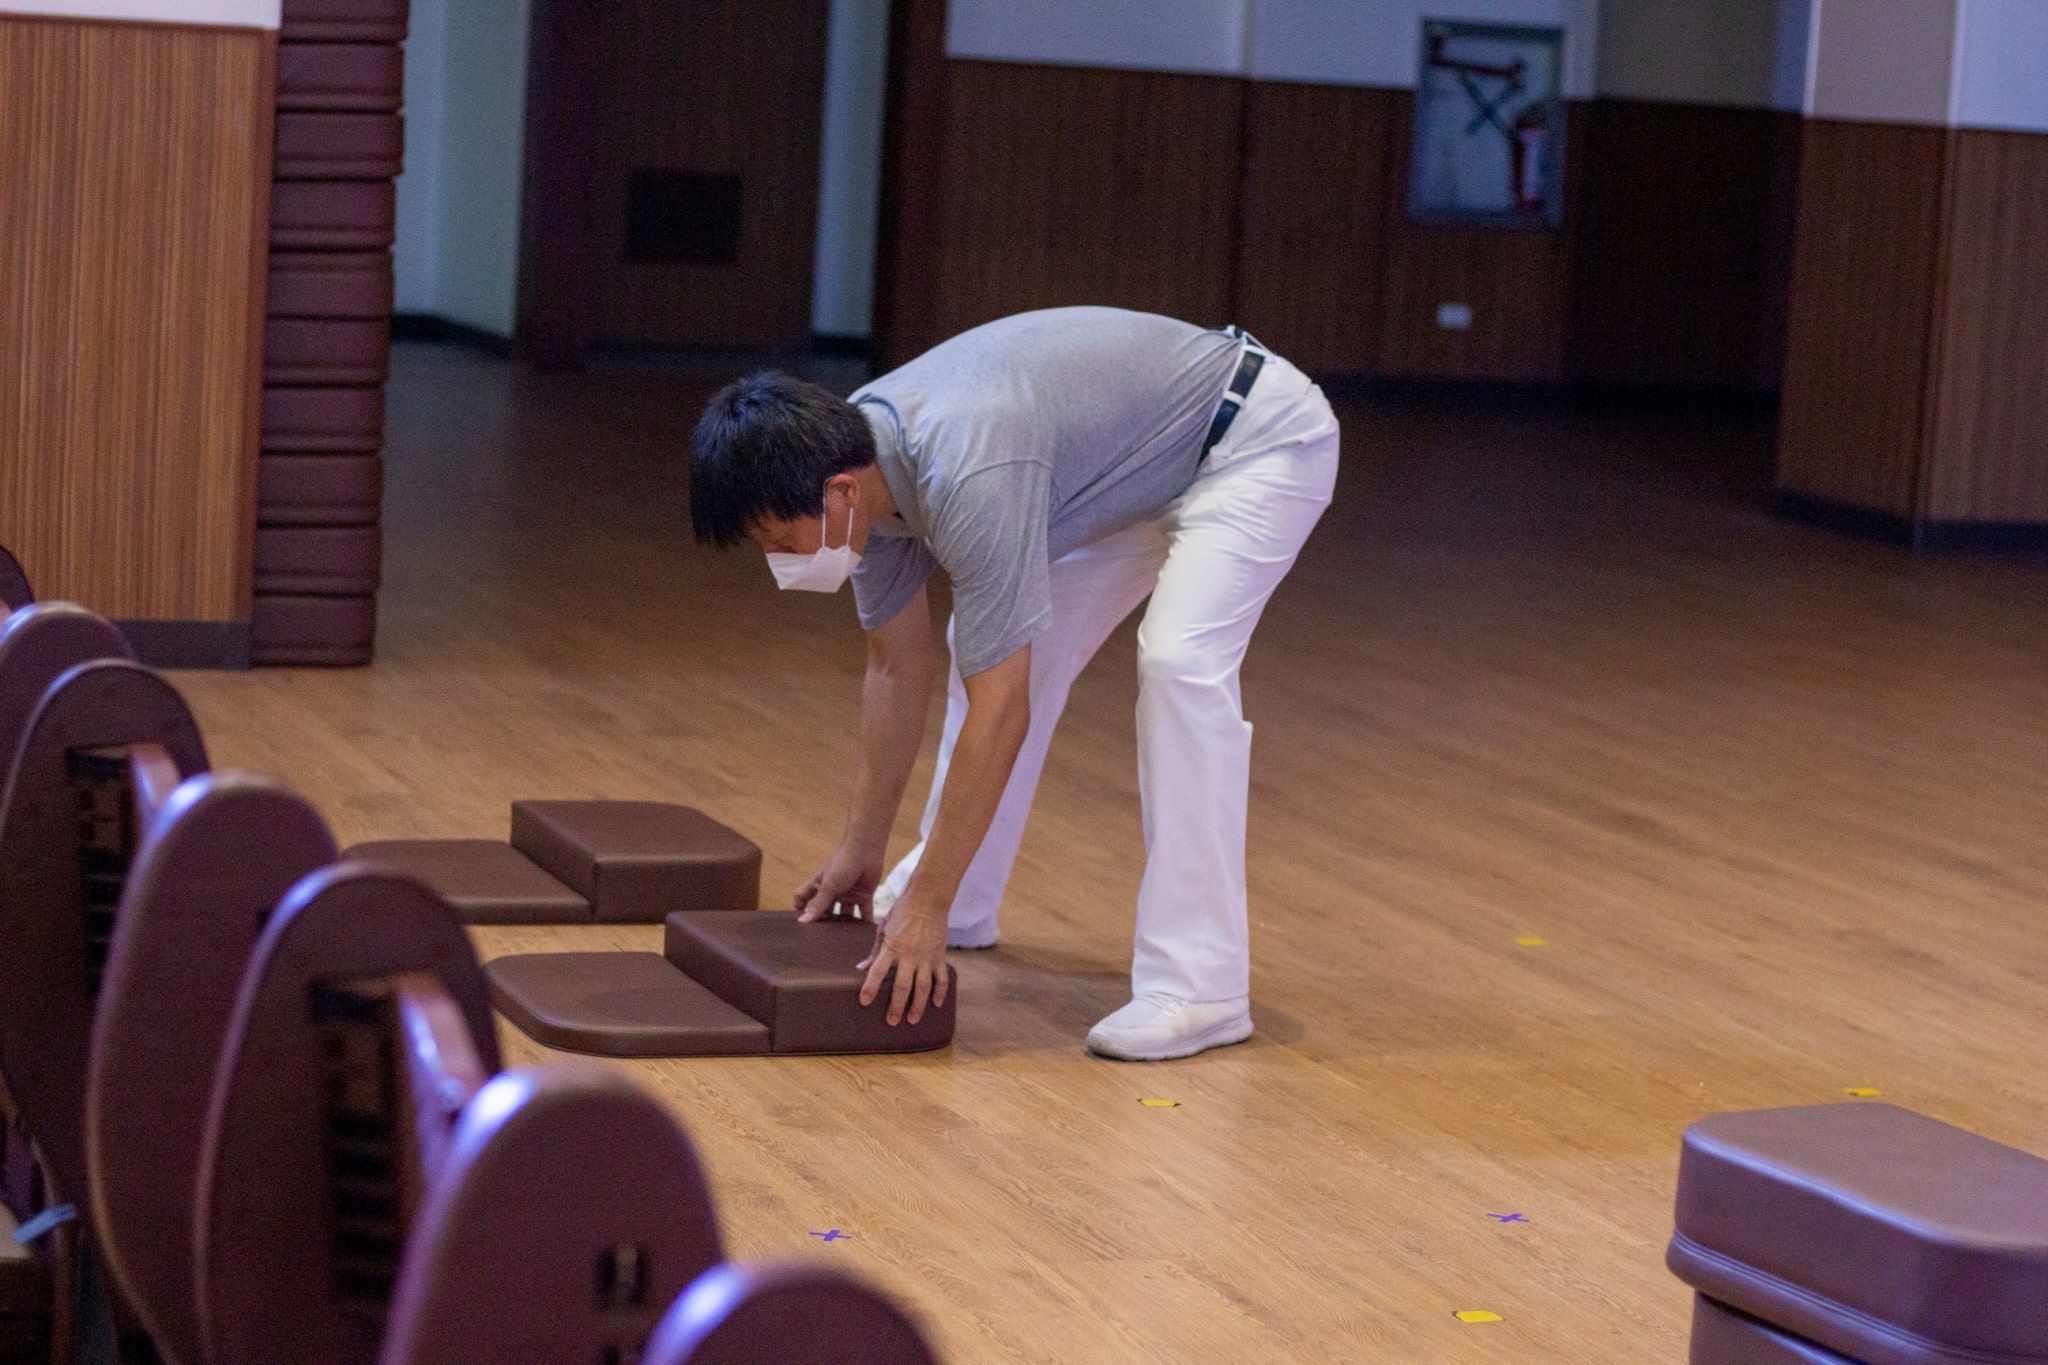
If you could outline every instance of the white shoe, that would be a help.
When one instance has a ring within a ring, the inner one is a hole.
[[[1099,1055],[1128,1061],[1156,1061],[1187,1057],[1215,1047],[1242,1042],[1254,1033],[1247,998],[1216,1002],[1192,1002],[1161,993],[1149,993],[1136,998],[1095,1025],[1086,1038],[1088,1048]]]
[[[983,924],[971,926],[948,925],[948,948],[953,949],[975,950],[993,948],[998,942],[998,926],[992,918]]]
[[[874,893],[872,899],[872,913],[875,924],[883,923],[906,888],[920,860],[924,845],[921,841],[894,867]],[[969,927],[948,925],[948,948],[971,950],[993,948],[998,941],[998,927],[992,917],[986,924]]]
[[[907,887],[920,859],[924,846],[922,841],[916,845],[893,867],[873,894],[872,905],[876,923],[885,920],[893,906]]]

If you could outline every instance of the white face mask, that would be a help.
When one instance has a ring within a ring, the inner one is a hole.
[[[833,593],[838,591],[849,578],[861,557],[851,547],[852,509],[849,505],[847,521],[847,543],[837,548],[824,545],[825,533],[824,519],[821,515],[821,548],[811,555],[769,552],[765,556],[780,589]]]

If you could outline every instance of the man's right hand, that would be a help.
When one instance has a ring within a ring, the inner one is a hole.
[[[883,874],[883,855],[841,845],[821,870],[795,892],[794,905],[801,922],[812,922],[830,913],[834,905],[860,906],[872,920],[874,894]]]

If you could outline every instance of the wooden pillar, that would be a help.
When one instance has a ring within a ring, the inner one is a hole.
[[[1778,476],[1781,499],[1791,513],[1929,548],[1998,548],[2048,544],[2048,232],[2048,56],[2048,23],[2030,7],[1960,6],[1952,0],[1817,0],[1809,81]]]

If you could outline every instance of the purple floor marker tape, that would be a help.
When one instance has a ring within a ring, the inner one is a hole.
[[[823,1233],[812,1231],[807,1234],[828,1243],[838,1240],[852,1240],[852,1236],[836,1228]]]
[[[1522,1223],[1526,1224],[1530,1221],[1521,1213],[1502,1214],[1488,1213],[1486,1216],[1502,1224],[1513,1223]]]

